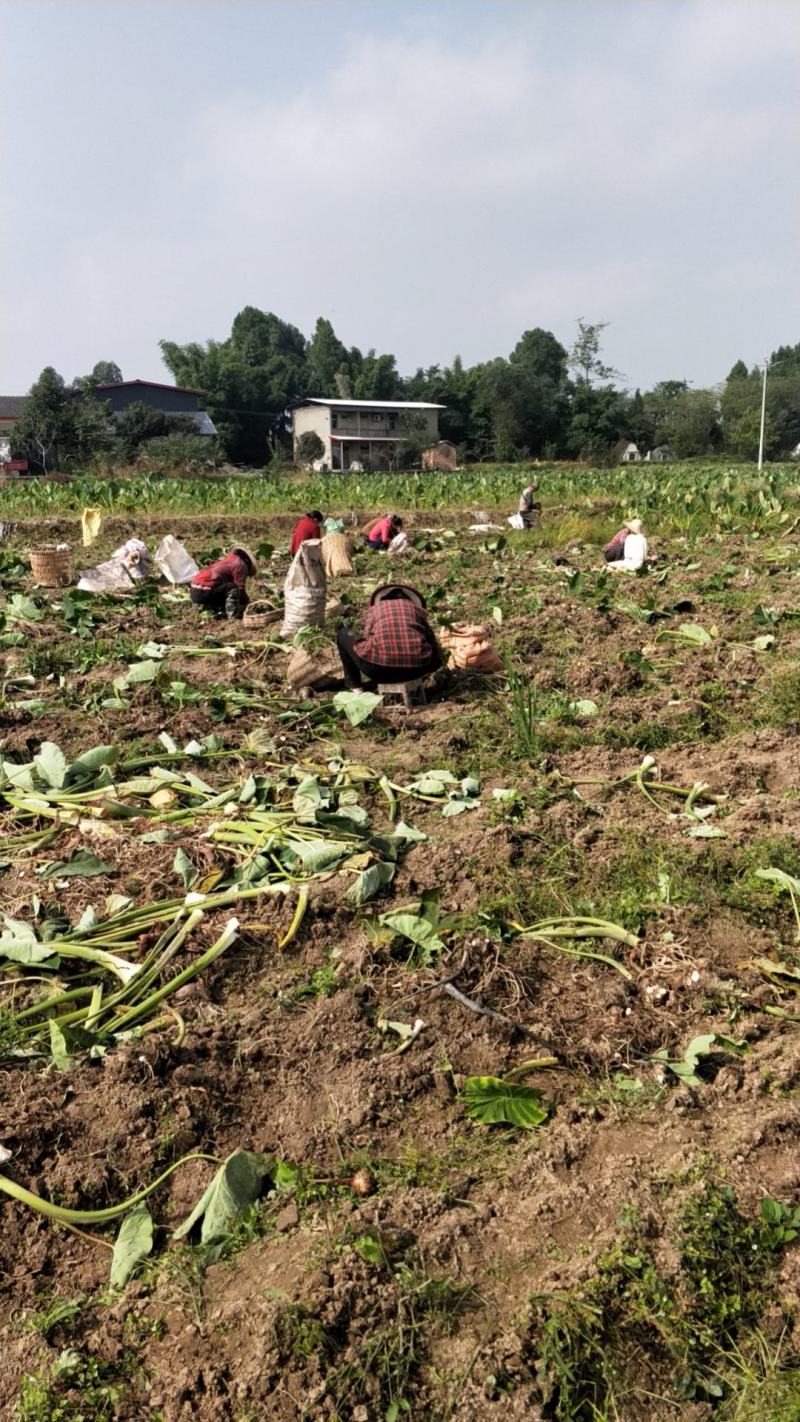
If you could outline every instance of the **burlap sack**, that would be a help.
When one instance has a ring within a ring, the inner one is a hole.
[[[324,536],[321,543],[323,560],[326,576],[330,578],[334,578],[353,575],[353,565],[351,557],[352,547],[352,540],[345,533],[331,533]]]
[[[493,674],[503,672],[503,664],[486,631],[481,625],[455,625],[449,630],[443,630],[439,635],[439,641],[442,648],[449,653],[453,666],[462,669],[468,669]]]
[[[341,676],[341,666],[334,648],[327,648],[311,653],[306,648],[298,647],[293,650],[287,668],[287,681],[292,688],[312,687],[318,682]]]

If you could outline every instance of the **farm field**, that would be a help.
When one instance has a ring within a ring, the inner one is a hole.
[[[693,465],[627,470],[542,469],[542,528],[516,535],[504,523],[529,470],[506,468],[436,479],[90,481],[3,488],[2,596],[0,1048],[1,1052],[0,1416],[23,1422],[323,1422],[528,1422],[796,1422],[800,1415],[800,847],[800,495],[794,469]],[[276,631],[201,619],[183,591],[152,583],[116,600],[33,586],[26,549],[43,539],[79,542],[83,504],[103,506],[106,518],[91,563],[135,533],[151,545],[173,531],[201,564],[239,540],[259,554],[255,596],[279,600],[295,510],[378,512],[393,491],[415,549],[400,566],[359,550],[353,577],[330,588],[356,616],[388,569],[426,593],[433,623],[476,622],[488,627],[508,674],[444,673],[434,697],[409,715],[383,703],[354,725],[330,694],[289,695]],[[654,560],[640,577],[605,571],[600,548],[630,513],[643,517]]]

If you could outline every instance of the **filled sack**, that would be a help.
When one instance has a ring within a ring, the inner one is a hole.
[[[507,522],[510,527],[517,530],[523,530],[525,527],[525,523],[522,514],[516,513],[508,517]]]
[[[456,668],[473,670],[491,674],[499,673],[504,670],[503,664],[484,627],[480,625],[459,624],[440,632],[439,641],[442,648],[449,653],[452,663]]]
[[[334,680],[341,680],[342,673],[340,661],[334,648],[326,647],[312,652],[303,647],[297,647],[292,651],[287,668],[287,681],[292,688],[298,689],[304,687],[314,688]]]
[[[352,548],[352,542],[344,532],[333,532],[325,535],[321,541],[323,562],[327,578],[334,578],[353,575],[353,565],[351,556]]]
[[[129,539],[112,553],[111,559],[122,564],[128,572],[132,580],[141,581],[147,578],[149,570],[147,545],[141,540],[135,537]]]
[[[130,573],[124,564],[114,557],[100,564],[81,572],[77,584],[77,589],[98,594],[132,591],[135,585]]]
[[[199,571],[199,567],[191,557],[182,543],[173,535],[169,534],[162,541],[154,554],[154,562],[160,573],[171,583],[175,585],[190,582]]]
[[[281,630],[282,637],[292,637],[306,626],[324,627],[327,582],[320,540],[307,540],[301,545],[292,561],[284,583],[284,618]]]

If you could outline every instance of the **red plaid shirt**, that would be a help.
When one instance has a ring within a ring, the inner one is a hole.
[[[352,648],[357,656],[378,667],[399,667],[411,669],[428,665],[437,647],[436,639],[423,610],[406,598],[393,598],[379,602],[369,610],[366,617],[363,637]]]
[[[200,570],[191,581],[191,586],[208,590],[235,587],[244,589],[249,572],[249,568],[245,560],[235,554],[230,554],[225,557]]]

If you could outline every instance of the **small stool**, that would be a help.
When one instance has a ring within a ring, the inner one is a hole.
[[[416,695],[419,699],[420,704],[428,704],[424,679],[421,678],[404,682],[378,684],[378,692],[386,699],[393,698],[402,700],[404,709],[409,711],[413,709],[413,696]]]

